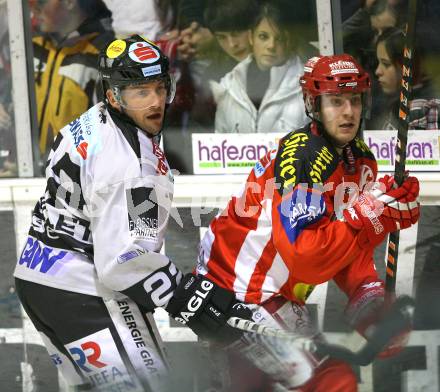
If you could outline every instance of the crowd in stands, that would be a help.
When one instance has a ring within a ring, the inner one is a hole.
[[[100,49],[109,40],[137,33],[157,42],[168,56],[177,82],[176,98],[168,110],[163,140],[171,166],[185,173],[191,173],[191,134],[196,132],[255,133],[285,132],[306,124],[309,120],[303,112],[299,80],[306,59],[319,53],[317,45],[318,33],[314,1],[264,0],[129,0],[122,2],[115,0],[29,0],[32,24],[35,87],[38,121],[38,146],[34,149],[40,163],[35,175],[43,174],[45,161],[53,139],[59,129],[102,98],[97,84],[97,56]],[[358,0],[341,2],[343,19],[342,30],[344,51],[355,56],[370,73],[373,83],[373,102],[371,120],[365,125],[370,129],[395,129],[400,87],[402,56],[408,0]],[[414,71],[414,99],[411,105],[411,126],[417,129],[437,129],[440,104],[438,81],[433,80],[433,70],[439,67],[439,44],[431,41],[429,48],[423,38],[418,41],[416,64]],[[15,147],[9,54],[5,0],[0,0],[0,85],[0,176],[16,176]],[[427,20],[440,13],[440,7],[432,0],[427,0],[420,11],[419,31],[427,36],[431,31]],[[428,67],[423,63],[430,58]]]

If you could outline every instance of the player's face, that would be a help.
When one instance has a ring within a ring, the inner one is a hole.
[[[253,31],[249,33],[250,40],[253,50],[255,60],[259,69],[264,71],[268,70],[274,66],[278,66],[284,64],[287,59],[287,42],[283,37],[280,30],[266,18],[264,18]]]
[[[215,34],[217,41],[221,47],[227,54],[238,62],[242,61],[245,58],[250,54],[251,48],[248,35],[248,31],[246,30],[244,31],[216,31]]]
[[[400,67],[393,63],[388,54],[384,42],[380,42],[377,46],[377,55],[378,65],[376,69],[375,73],[378,78],[379,83],[384,93],[388,95],[394,95],[399,92],[402,75]]]
[[[156,80],[140,85],[126,86],[121,92],[121,100],[124,111],[136,124],[140,128],[153,135],[157,134],[161,131],[163,123],[167,93],[165,82],[161,80]]]
[[[321,120],[327,132],[334,142],[336,147],[342,147],[354,139],[359,128],[362,111],[362,97],[360,93],[343,93],[345,94],[329,95],[321,95]]]

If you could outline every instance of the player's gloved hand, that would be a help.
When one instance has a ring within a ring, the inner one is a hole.
[[[201,339],[214,341],[220,343],[229,344],[239,339],[243,335],[242,331],[231,327],[227,324],[227,320],[231,317],[238,317],[247,319],[251,319],[252,315],[252,311],[243,304],[236,300],[234,293],[224,289],[202,276],[189,273],[184,276],[175,291],[166,308],[172,317],[191,328]]]
[[[388,233],[407,228],[418,221],[420,213],[419,203],[417,201],[419,193],[419,183],[416,177],[407,177],[400,187],[395,187],[394,177],[386,176],[378,181],[382,184],[378,190],[378,188],[360,195],[357,201],[352,207],[348,208],[343,212],[345,221],[353,228],[361,232],[358,238],[359,243],[362,247],[371,246],[376,246],[382,242]]]
[[[377,325],[387,314],[392,304],[386,304],[384,300],[384,286],[382,281],[374,281],[361,285],[351,297],[345,311],[345,315],[350,325],[358,331],[363,336],[368,340],[374,333]],[[406,325],[402,325],[399,333],[392,337],[388,344],[378,356],[380,358],[387,358],[396,355],[402,351],[408,342],[411,329],[411,322]]]
[[[369,328],[375,324],[379,319],[384,305],[384,295],[385,293],[383,281],[379,280],[375,281],[367,282],[359,286],[355,292],[351,295],[344,312],[346,318],[351,327],[353,328],[363,336],[367,337]]]
[[[258,306],[253,306],[253,321],[261,326],[263,332],[266,327],[290,333],[292,334],[290,339],[283,338],[264,333],[258,333],[246,332],[241,339],[229,348],[240,356],[245,358],[269,377],[271,381],[271,391],[293,391],[299,386],[305,384],[313,376],[314,370],[325,358],[316,356],[314,342],[323,338],[317,335],[317,331],[313,324],[309,311],[306,307],[289,301],[282,296],[273,296]]]
[[[410,335],[411,331],[411,328],[408,328],[396,336],[392,338],[390,342],[380,354],[378,354],[378,358],[384,359],[392,357],[400,353],[406,346],[409,340]]]
[[[292,391],[309,381],[312,377],[315,369],[319,364],[319,359],[315,358],[312,352],[301,346],[301,339],[298,335],[298,342],[283,339],[273,336],[245,334],[243,342],[239,348],[239,353],[246,358],[259,369],[269,376],[272,382],[276,384],[276,391]]]

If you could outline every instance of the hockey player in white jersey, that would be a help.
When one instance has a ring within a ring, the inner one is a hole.
[[[160,391],[167,389],[168,367],[151,313],[157,307],[165,307],[173,317],[183,319],[200,337],[234,341],[242,334],[226,325],[226,320],[231,316],[249,317],[249,310],[238,306],[233,294],[217,286],[205,278],[188,274],[183,277],[176,265],[159,252],[162,246],[173,197],[173,176],[159,142],[166,109],[173,99],[176,85],[169,73],[168,59],[155,44],[137,35],[123,40],[115,40],[106,46],[99,56],[99,68],[106,100],[96,105],[61,130],[54,142],[46,167],[47,188],[34,209],[29,234],[15,269],[16,289],[24,309],[41,335],[53,361],[69,384],[79,389],[141,391],[145,390]]]

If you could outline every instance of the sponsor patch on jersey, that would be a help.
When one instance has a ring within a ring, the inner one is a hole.
[[[293,292],[294,296],[301,301],[305,302],[312,292],[315,286],[313,285],[308,284],[304,283],[297,283],[294,285]]]
[[[18,261],[18,265],[23,265],[29,269],[37,271],[43,274],[52,275],[56,275],[65,263],[72,257],[67,251],[56,250],[41,243],[36,239],[32,237],[28,237],[26,244]]]
[[[137,250],[132,250],[123,254],[119,256],[118,255],[117,262],[120,264],[122,264],[133,259],[145,254],[147,251],[144,249],[135,249]]]
[[[162,71],[161,66],[160,64],[152,66],[142,68],[143,75],[146,77],[154,75],[161,74]]]
[[[85,378],[90,382],[92,387],[99,387],[99,390],[117,390],[132,391],[139,390],[136,380],[131,377],[126,368],[109,329],[107,328],[65,345],[65,346]]]
[[[318,191],[313,191],[300,185],[292,192],[291,198],[285,198],[278,207],[278,211],[280,216],[281,222],[283,226],[290,243],[294,242],[306,227],[318,221],[324,215],[326,208],[325,202],[322,193]]]
[[[96,129],[99,124],[104,123],[103,119],[105,115],[105,107],[103,103],[101,103],[94,106],[84,113],[78,118],[71,122],[63,128],[63,136],[69,136],[72,138],[73,144],[77,152],[81,157],[82,161],[86,161],[89,156],[98,154],[102,149],[100,134]]]
[[[274,149],[270,151],[259,161],[258,161],[254,167],[254,173],[257,178],[261,177],[274,159],[275,159],[277,150]]]
[[[306,142],[309,140],[309,136],[303,132],[294,132],[285,139],[282,142],[277,158],[277,171],[276,180],[281,186],[278,191],[282,194],[284,190],[293,188],[297,182],[299,173],[297,172],[300,163],[301,163],[299,158],[297,158],[297,154],[298,150],[306,146]]]
[[[160,57],[159,51],[147,42],[136,42],[131,44],[129,48],[129,57],[134,61],[140,63],[146,64],[150,64],[156,62]]]
[[[311,168],[309,172],[309,176],[313,183],[320,183],[329,176],[323,174],[334,170],[334,164],[332,164],[334,160],[334,156],[329,150],[326,146],[323,146],[318,153],[314,161],[310,165]]]
[[[80,118],[73,120],[69,125],[69,129],[71,136],[72,134],[74,144],[77,151],[82,158],[82,159],[86,160],[87,158],[87,151],[88,143],[85,139],[84,134],[84,130],[82,129],[81,122]]]
[[[117,57],[121,55],[124,51],[126,47],[126,42],[122,40],[119,39],[114,41],[107,47],[106,53],[107,57],[112,59]]]
[[[128,214],[128,223],[130,235],[132,237],[141,239],[145,239],[152,242],[158,242],[159,224],[158,207],[156,194],[153,188],[140,187],[126,190]]]

